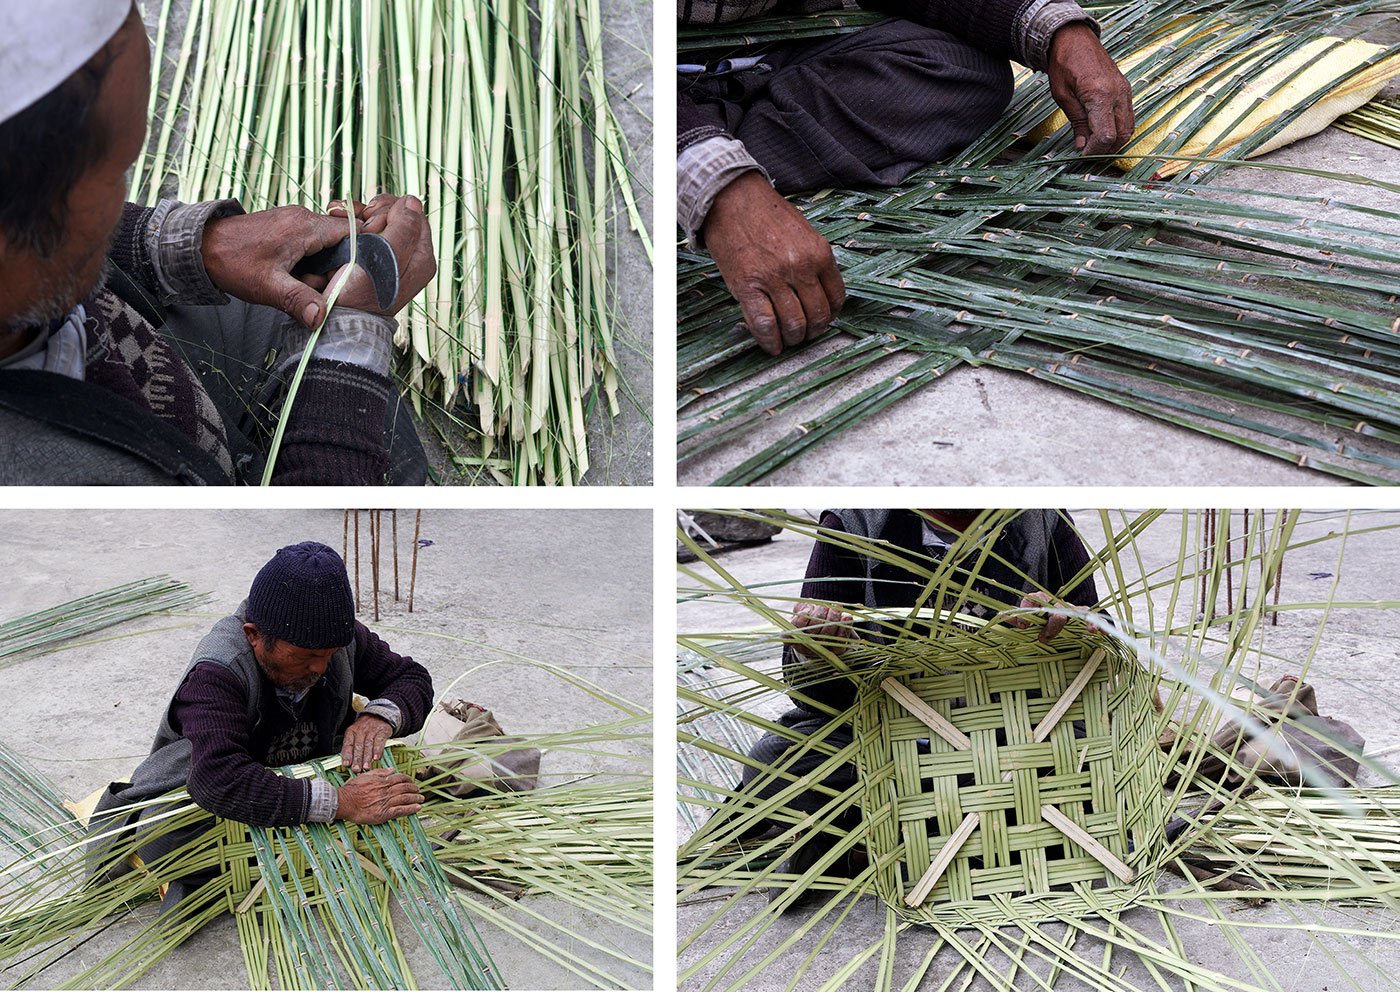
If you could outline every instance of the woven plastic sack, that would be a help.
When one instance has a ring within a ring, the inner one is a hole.
[[[1319,132],[1339,117],[1369,102],[1400,70],[1400,56],[1385,57],[1385,47],[1360,40],[1325,37],[1304,41],[1296,35],[1279,34],[1233,54],[1221,56],[1244,30],[1221,22],[1185,26],[1131,54],[1119,64],[1129,76],[1138,67],[1150,79],[1149,92],[1171,96],[1148,115],[1140,112],[1133,139],[1124,150],[1150,159],[1153,151],[1188,157],[1219,157],[1247,139],[1271,127],[1298,107],[1307,107],[1298,117],[1247,154],[1251,159]],[[1069,123],[1059,110],[1028,135],[1034,140],[1044,139]],[[1191,161],[1162,159],[1155,176],[1163,179],[1194,166]],[[1198,55],[1183,59],[1175,54],[1205,38],[1211,38]],[[1141,160],[1126,153],[1114,163],[1126,171]],[[1030,78],[1027,71],[1017,82]]]
[[[1074,621],[1049,644],[1039,644],[1034,633],[999,626],[892,645],[880,673],[867,676],[859,697],[855,725],[862,801],[878,895],[904,920],[921,923],[998,925],[1012,914],[1045,919],[1097,914],[1125,906],[1140,893],[1151,872],[1144,872],[1164,843],[1168,812],[1162,787],[1166,764],[1158,748],[1157,679],[1115,640]],[[941,717],[965,743],[953,743],[929,725]]]

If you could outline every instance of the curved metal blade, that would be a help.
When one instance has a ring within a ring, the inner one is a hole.
[[[398,296],[400,275],[397,259],[389,242],[378,234],[360,234],[355,236],[356,264],[368,273],[374,285],[378,306],[382,311],[389,312]],[[334,246],[305,257],[293,270],[292,275],[312,274],[326,275],[349,263],[351,259],[351,245],[348,237]]]

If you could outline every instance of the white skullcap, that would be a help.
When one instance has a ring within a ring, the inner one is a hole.
[[[105,46],[126,20],[132,5],[131,0],[0,0],[0,122],[5,121],[27,108],[64,82]]]

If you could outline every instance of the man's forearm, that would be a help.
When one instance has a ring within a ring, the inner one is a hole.
[[[110,253],[115,263],[164,305],[224,305],[230,300],[213,282],[205,269],[202,248],[204,229],[211,220],[245,213],[237,200],[222,200],[187,205],[172,199],[164,199],[151,209],[130,202],[126,205]]]
[[[685,232],[690,245],[695,250],[704,249],[702,227],[717,196],[738,177],[756,170],[768,181],[769,176],[738,139],[721,135],[691,144],[677,156],[677,222]]]

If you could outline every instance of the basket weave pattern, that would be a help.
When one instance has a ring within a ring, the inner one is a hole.
[[[1107,864],[1122,862],[1121,870],[1146,863],[1150,838],[1160,840],[1166,815],[1149,674],[1117,643],[1078,624],[1058,636],[1050,646],[1035,642],[1035,633],[998,628],[895,646],[889,663],[862,688],[855,725],[863,799],[878,892],[904,918],[922,922],[998,918],[1008,898],[1019,903],[1042,901],[1047,913],[1093,912],[1123,904],[1138,888],[1114,877]],[[890,677],[951,724],[963,744],[951,743],[890,692]],[[1057,811],[1107,849],[1096,856],[1049,821]],[[911,896],[951,837],[954,851],[925,896]],[[1072,685],[1097,650],[1103,653],[1080,688]],[[1067,709],[1055,706],[1068,692],[1073,698]],[[1033,738],[1040,724],[1048,725],[1042,742]]]

